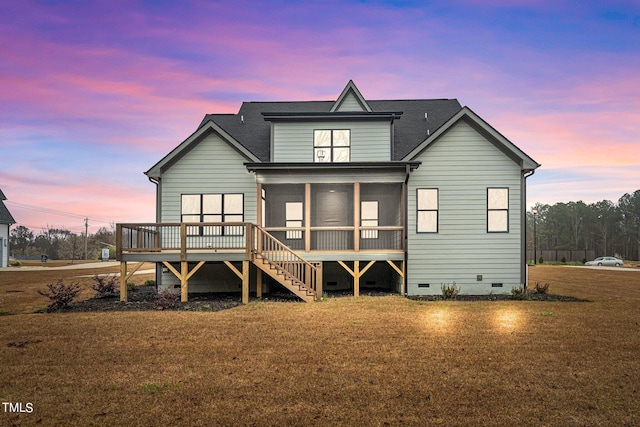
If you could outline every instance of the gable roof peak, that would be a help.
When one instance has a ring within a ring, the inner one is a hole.
[[[373,111],[358,89],[352,80],[349,81],[343,90],[340,95],[331,108],[330,112],[334,112],[339,111],[345,100],[350,96],[355,98],[360,107],[362,111],[371,112]]]

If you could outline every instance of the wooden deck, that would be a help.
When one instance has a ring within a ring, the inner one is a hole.
[[[263,228],[253,223],[155,223],[117,224],[116,236],[117,258],[121,263],[121,277],[129,277],[127,262],[147,261],[161,263],[180,280],[182,301],[188,301],[188,281],[208,261],[224,262],[242,281],[242,302],[248,302],[249,286],[249,263],[253,263],[259,270],[258,282],[262,280],[262,272],[268,275],[305,301],[315,301],[322,297],[322,260],[330,255],[354,278],[354,296],[359,294],[359,278],[377,261],[387,261],[404,279],[404,252],[403,248],[403,227],[360,227],[273,229],[274,234],[280,233],[285,241],[303,241],[305,249],[316,248],[308,251],[294,250]],[[344,249],[345,236],[335,237],[346,231],[353,237],[353,246],[346,245],[350,249]],[[332,251],[327,250],[332,239],[341,242],[335,244],[341,249]],[[126,301],[126,280],[122,280],[121,299]],[[379,240],[381,248],[375,245],[371,236],[385,237]],[[343,260],[353,260],[353,268],[348,267]],[[242,262],[241,269],[236,268],[231,262]],[[369,263],[361,269],[360,260],[365,260]],[[300,239],[286,239],[292,235]],[[189,263],[196,265],[189,271]],[[311,237],[312,232],[321,233]],[[396,237],[388,238],[392,232]],[[375,249],[361,249],[366,246]],[[305,257],[314,258],[313,262]],[[173,267],[179,263],[180,268]]]

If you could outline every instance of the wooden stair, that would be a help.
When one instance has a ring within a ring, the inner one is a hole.
[[[321,279],[317,267],[302,258],[281,242],[257,225],[255,225],[255,236],[252,262],[258,268],[304,301],[309,302],[317,301],[320,297],[316,291],[316,282]]]
[[[303,282],[292,275],[274,263],[265,258],[259,257],[255,257],[253,263],[261,270],[297,296],[306,302],[314,302],[316,299],[316,292],[310,288]]]

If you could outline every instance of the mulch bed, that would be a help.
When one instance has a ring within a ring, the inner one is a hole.
[[[177,311],[194,311],[213,312],[232,308],[242,305],[240,295],[236,293],[207,293],[190,295],[189,302],[176,301],[171,304],[159,304],[155,286],[139,286],[133,291],[128,291],[128,302],[120,302],[118,293],[110,296],[96,297],[73,303],[62,311],[67,312],[122,311],[172,310]],[[303,302],[293,294],[286,292],[273,292],[265,295],[260,299],[251,296],[251,301],[294,302]],[[498,295],[458,295],[455,301],[500,301],[513,300],[512,296],[507,294]],[[527,296],[527,300],[534,301],[548,301],[581,302],[586,300],[560,295],[531,293]],[[409,299],[417,301],[444,301],[443,297],[439,295],[429,295],[427,296],[408,296]],[[399,295],[393,292],[377,290],[364,290],[360,295],[376,296]],[[330,298],[349,297],[353,295],[352,291],[333,291],[326,294]]]

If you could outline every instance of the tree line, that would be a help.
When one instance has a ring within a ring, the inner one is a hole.
[[[534,227],[537,240],[537,250],[595,250],[597,256],[610,256],[617,255],[625,259],[636,260],[640,259],[640,189],[635,192],[624,194],[616,204],[608,200],[587,204],[581,201],[564,203],[557,203],[553,205],[536,203],[527,213],[527,250],[534,250]]]
[[[87,236],[83,233],[77,234],[63,228],[56,228],[48,227],[41,232],[37,234],[25,226],[18,226],[12,230],[9,237],[11,254],[16,257],[40,257],[45,255],[50,259],[66,259],[70,260],[83,259],[100,259],[102,248],[109,247],[111,254],[115,255],[115,240],[115,231],[102,227],[95,233]],[[86,242],[86,254],[85,251],[85,240]]]

